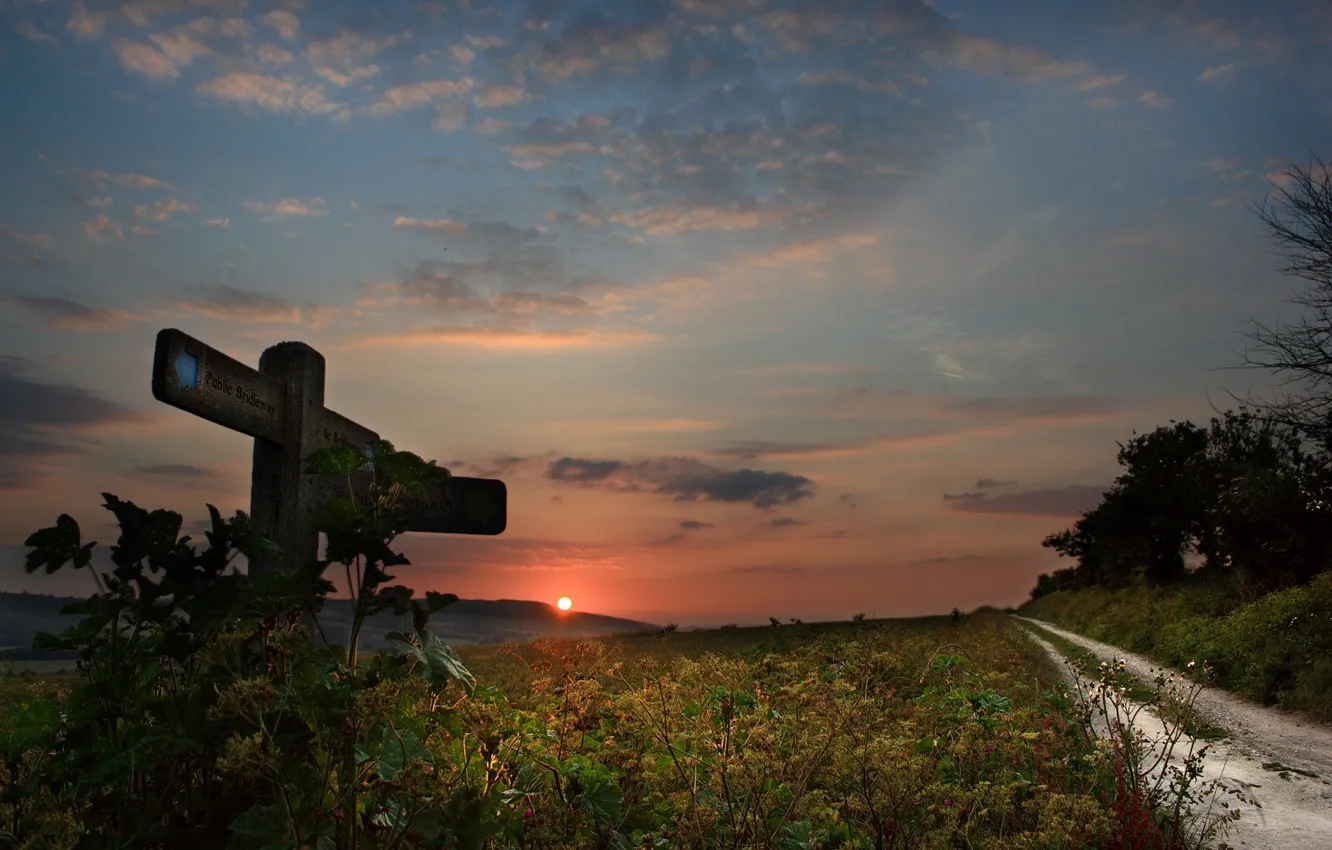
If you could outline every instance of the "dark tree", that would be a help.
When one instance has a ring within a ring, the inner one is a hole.
[[[1241,368],[1261,368],[1275,373],[1279,383],[1271,398],[1251,397],[1246,404],[1270,420],[1298,427],[1324,446],[1332,446],[1332,166],[1313,156],[1308,167],[1291,166],[1284,174],[1284,178],[1255,210],[1284,259],[1280,271],[1302,282],[1287,300],[1305,310],[1298,324],[1269,326],[1255,321],[1248,337],[1252,344],[1246,351]]]

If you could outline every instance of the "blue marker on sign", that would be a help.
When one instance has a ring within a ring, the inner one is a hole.
[[[174,366],[182,390],[198,387],[198,371],[199,362],[197,357],[181,351],[175,359]]]

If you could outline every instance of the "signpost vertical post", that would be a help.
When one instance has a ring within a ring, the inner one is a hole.
[[[316,529],[316,482],[303,468],[310,411],[322,409],[324,400],[325,359],[310,346],[297,342],[283,342],[262,352],[258,372],[277,381],[284,390],[280,444],[258,436],[254,439],[250,512],[257,530],[282,547],[281,555],[258,558],[249,567],[253,575],[272,568],[288,573],[318,557],[318,533]]]

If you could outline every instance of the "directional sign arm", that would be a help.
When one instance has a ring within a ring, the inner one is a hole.
[[[277,381],[178,330],[165,328],[157,336],[152,377],[152,393],[157,400],[241,433],[279,443],[283,442],[282,426],[285,413],[284,393]]]
[[[493,536],[503,533],[507,524],[507,488],[502,480],[452,476],[427,483],[425,500],[407,498],[402,506],[406,521],[405,531]],[[347,480],[325,475],[319,482],[319,497],[321,501],[332,498],[345,498],[348,494]],[[363,472],[352,481],[358,495],[369,483]]]

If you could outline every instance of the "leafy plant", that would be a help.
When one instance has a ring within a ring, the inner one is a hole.
[[[108,572],[94,567],[94,542],[84,543],[77,523],[67,515],[28,538],[27,572],[87,569],[97,593],[63,611],[83,618],[60,635],[38,634],[34,648],[77,652],[79,678],[60,711],[52,699],[24,705],[3,740],[7,774],[24,778],[3,787],[14,840],[26,840],[44,828],[24,812],[27,800],[56,801],[83,826],[75,846],[307,847],[410,847],[481,838],[505,829],[504,821],[479,816],[482,800],[498,801],[500,766],[489,761],[454,763],[449,749],[462,745],[487,752],[501,741],[480,742],[460,725],[453,710],[454,690],[473,691],[475,682],[458,658],[427,629],[429,616],[457,599],[433,592],[418,600],[387,571],[409,562],[390,545],[403,526],[401,501],[448,472],[383,442],[375,446],[373,465],[364,454],[336,446],[309,457],[308,473],[341,475],[360,487],[324,505],[318,527],[328,538],[327,556],[292,573],[250,576],[234,568],[237,555],[253,557],[271,549],[242,512],[225,521],[211,505],[207,548],[196,549],[175,512],[145,510],[107,493],[103,499],[121,527]],[[341,564],[351,593],[352,626],[346,647],[325,640],[318,617],[333,586],[324,573]],[[357,637],[366,618],[388,608],[412,620],[412,631],[390,635],[394,652],[365,661],[358,656]]]

